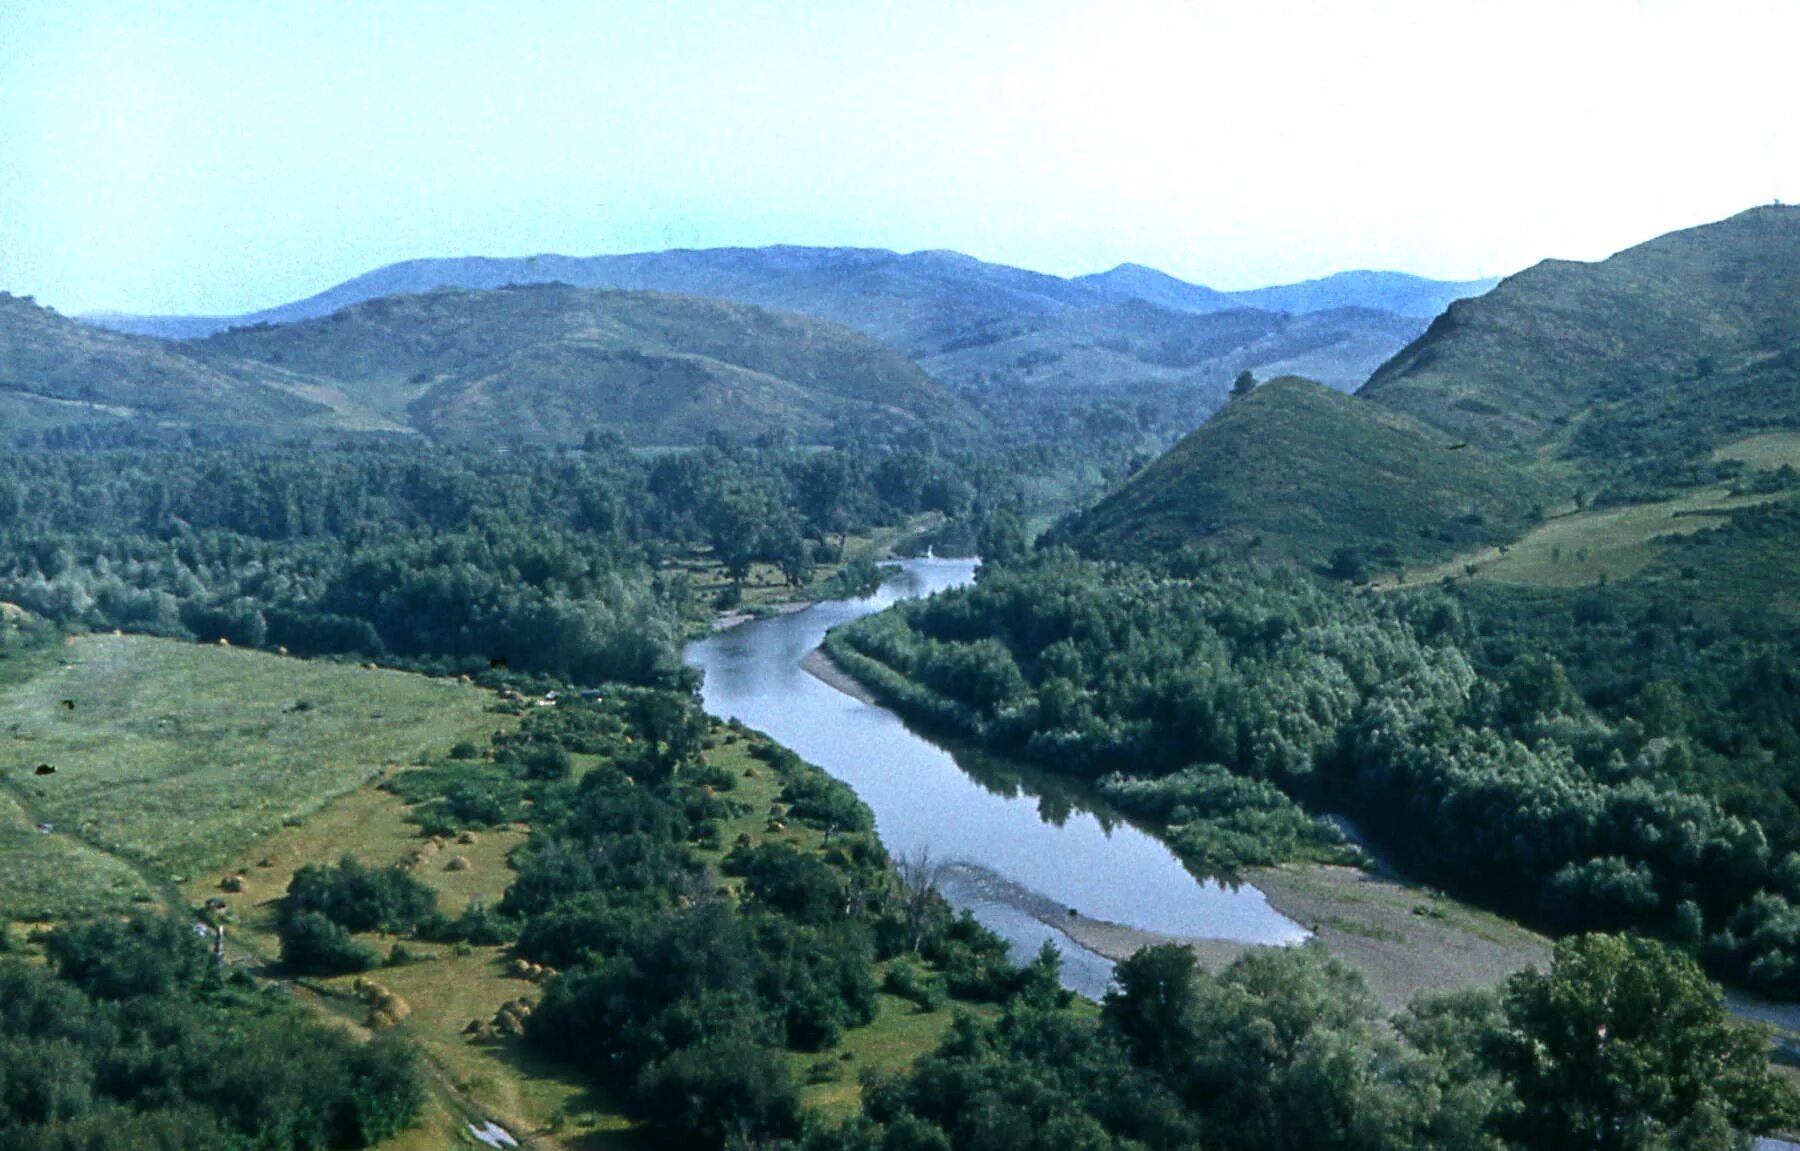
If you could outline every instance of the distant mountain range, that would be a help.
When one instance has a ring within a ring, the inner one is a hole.
[[[1481,294],[1499,282],[1498,278],[1461,282],[1436,281],[1396,272],[1353,271],[1301,283],[1235,292],[1216,291],[1140,265],[1124,264],[1107,272],[1068,279],[984,261],[949,251],[895,252],[879,249],[774,246],[671,251],[578,258],[558,255],[418,259],[385,266],[298,301],[236,316],[158,316],[96,311],[77,318],[115,331],[177,339],[200,338],[232,327],[316,318],[372,298],[446,288],[492,289],[513,284],[560,282],[577,287],[657,291],[734,300],[833,320],[905,349],[934,345],[973,321],[1095,307],[1127,300],[1142,300],[1173,311],[1203,314],[1240,308],[1305,314],[1349,307],[1430,320],[1453,300]]]
[[[1278,381],[1236,402],[1063,531],[1064,538],[1096,554],[1143,554],[1207,540],[1320,562],[1342,546],[1357,546],[1396,564],[1455,555],[1477,544],[1506,544],[1556,506],[1647,500],[1717,482],[1734,467],[1727,454],[1769,468],[1800,453],[1800,208],[1765,206],[1714,224],[1665,235],[1596,263],[1547,261],[1509,278],[1482,297],[1457,301],[1352,396],[1337,396],[1303,381]]]
[[[795,313],[846,326],[898,349],[984,412],[1012,438],[1058,438],[1129,427],[1166,434],[1186,432],[1219,407],[1235,374],[1300,372],[1343,391],[1356,388],[1450,300],[1487,290],[1495,281],[1443,283],[1397,273],[1353,272],[1306,283],[1244,292],[1218,292],[1135,264],[1072,280],[982,261],[953,252],[776,246],[750,249],[680,250],[619,256],[428,259],[389,265],[294,303],[235,317],[85,316],[84,321],[105,328],[174,339],[197,339],[233,328],[315,319],[372,299],[452,288],[485,289],[539,283],[717,298]]]
[[[309,321],[234,329],[203,340],[176,343],[95,329],[13,297],[0,298],[0,431],[15,433],[55,428],[201,430],[257,438],[323,431],[423,433],[441,441],[578,443],[590,432],[615,433],[640,446],[696,444],[715,429],[746,436],[781,431],[809,443],[881,440],[919,429],[954,443],[982,432],[982,418],[893,348],[834,324],[725,301],[542,285],[490,291],[445,290],[375,299]]]

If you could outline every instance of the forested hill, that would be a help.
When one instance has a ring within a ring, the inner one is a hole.
[[[1461,448],[1422,421],[1296,377],[1272,380],[1238,399],[1099,504],[1058,531],[1089,553],[1125,560],[1166,555],[1202,538],[1268,553],[1323,564],[1344,544],[1373,540],[1377,559],[1394,564],[1441,552],[1511,539],[1538,515],[1554,491],[1545,482],[1499,458]]]
[[[1461,438],[1505,449],[1532,450],[1568,444],[1570,451],[1592,459],[1605,456],[1608,446],[1589,424],[1630,425],[1640,404],[1675,416],[1671,401],[1688,394],[1692,410],[1681,414],[1683,434],[1701,443],[1754,426],[1791,422],[1800,410],[1800,207],[1759,207],[1717,223],[1667,234],[1594,264],[1550,260],[1509,278],[1481,299],[1460,301],[1372,377],[1362,392],[1366,398],[1421,418]]]
[[[981,419],[897,352],[855,332],[808,318],[719,301],[652,293],[609,292],[542,284],[490,292],[451,290],[370,300],[318,320],[232,330],[197,345],[201,352],[279,365],[338,382],[347,390],[442,441],[511,440],[576,443],[590,432],[617,432],[633,445],[692,445],[716,429],[744,436],[783,431],[803,442],[885,439],[917,428],[954,441],[976,432]]]

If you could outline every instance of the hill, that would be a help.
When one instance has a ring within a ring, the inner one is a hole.
[[[1273,379],[1226,408],[1107,498],[1059,529],[1059,537],[1090,554],[1120,559],[1170,553],[1203,539],[1320,565],[1346,545],[1383,564],[1408,563],[1475,544],[1514,538],[1539,516],[1552,491],[1544,482],[1507,462],[1477,450],[1457,449],[1447,437],[1419,421],[1298,377]]]
[[[1197,313],[1241,309],[1307,313],[1357,307],[1429,320],[1450,300],[1486,291],[1497,281],[1444,282],[1391,272],[1348,272],[1304,283],[1224,293],[1136,264],[1067,279],[940,250],[900,253],[882,249],[777,245],[576,257],[551,254],[514,258],[467,257],[410,260],[376,269],[301,300],[238,316],[149,316],[110,312],[89,313],[82,320],[109,329],[180,339],[195,338],[240,326],[316,318],[373,298],[446,288],[492,289],[513,284],[560,282],[579,287],[657,291],[722,298],[805,314],[841,323],[910,351],[953,337],[971,320],[1091,308],[1135,298],[1173,311]]]
[[[1636,439],[1622,454],[1674,451],[1691,458],[1758,426],[1791,426],[1800,403],[1800,207],[1762,207],[1717,223],[1668,234],[1593,264],[1549,260],[1509,278],[1480,299],[1459,301],[1371,378],[1362,393],[1370,400],[1419,417],[1450,433],[1497,449],[1567,455],[1604,471],[1617,467],[1621,435]],[[1640,429],[1647,421],[1665,432],[1661,448],[1646,441]]]
[[[1117,555],[1130,546],[1170,546],[1188,538],[1263,539],[1269,547],[1315,560],[1338,545],[1357,545],[1404,563],[1436,557],[1450,573],[1494,559],[1473,541],[1502,546],[1516,540],[1540,510],[1575,501],[1609,507],[1646,501],[1679,502],[1684,493],[1706,491],[1759,464],[1731,455],[1742,443],[1776,444],[1800,425],[1800,209],[1774,207],[1657,238],[1594,264],[1548,261],[1507,279],[1485,296],[1457,301],[1419,337],[1379,368],[1353,399],[1329,403],[1314,390],[1285,383],[1238,402],[1073,526],[1071,538],[1089,549]],[[1621,539],[1617,515],[1578,516],[1545,535],[1559,555],[1594,557],[1627,546],[1634,570],[1651,570],[1672,539]],[[1583,562],[1570,559],[1553,581],[1576,579]],[[1515,561],[1510,572],[1549,570]],[[1577,539],[1590,526],[1607,539]]]
[[[833,324],[741,305],[654,293],[591,291],[559,284],[493,291],[446,290],[367,301],[316,320],[234,329],[194,345],[197,356],[270,364],[329,381],[386,415],[443,440],[519,439],[559,443],[579,442],[589,431],[612,431],[636,445],[691,445],[718,428],[745,435],[785,430],[804,442],[880,437],[918,428],[955,440],[975,432],[980,420],[898,352]]]
[[[1234,309],[1251,309],[1303,315],[1349,308],[1385,312],[1426,321],[1436,316],[1454,300],[1482,295],[1500,282],[1498,277],[1467,281],[1438,281],[1399,272],[1360,270],[1341,272],[1319,279],[1255,289],[1224,292],[1183,281],[1152,268],[1125,263],[1107,272],[1076,278],[1076,282],[1095,287],[1113,298],[1142,300],[1175,310],[1202,313]]]
[[[574,258],[559,256],[414,260],[378,269],[304,300],[238,318],[89,316],[95,324],[182,339],[239,326],[315,319],[371,298],[451,287],[482,290],[555,281],[585,288],[666,292],[716,298],[792,312],[844,325],[899,349],[1011,432],[1027,438],[1082,436],[1128,424],[1163,435],[1187,432],[1222,403],[1223,386],[1244,368],[1266,375],[1292,371],[1350,391],[1424,327],[1432,291],[1445,298],[1487,286],[1445,284],[1385,273],[1355,273],[1289,289],[1223,294],[1135,264],[1070,280],[936,250],[903,254],[875,249],[776,246]]]
[[[0,293],[0,439],[47,429],[97,426],[113,429],[210,429],[255,436],[335,428],[394,429],[328,384],[273,366],[226,356],[198,358],[185,348],[152,339],[100,330],[62,316],[27,299]]]

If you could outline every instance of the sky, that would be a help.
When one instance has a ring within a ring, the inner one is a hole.
[[[427,256],[603,253],[778,243],[949,250],[1067,276],[1137,261],[1216,288],[1240,289],[1370,266],[1453,279],[1508,273],[1547,257],[1594,259],[1658,234],[1780,199],[1800,202],[1800,147],[1789,82],[1800,25],[1797,0],[1376,2],[1051,0],[509,3],[0,0],[0,287],[63,310],[234,314],[299,298],[390,261]]]

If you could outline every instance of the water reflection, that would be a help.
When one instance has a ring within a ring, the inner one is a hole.
[[[955,754],[908,728],[894,714],[837,692],[799,666],[829,628],[899,602],[965,584],[974,577],[972,561],[906,560],[899,575],[869,599],[821,603],[799,613],[756,621],[689,645],[687,659],[707,673],[702,698],[709,713],[757,727],[853,787],[875,813],[881,839],[896,856],[926,848],[934,858],[998,877],[992,888],[1029,893],[1028,906],[958,883],[947,894],[1028,954],[1050,937],[1064,950],[1066,983],[1090,995],[1102,989],[1110,964],[1042,923],[1026,911],[1054,905],[1094,918],[1162,934],[1263,943],[1293,942],[1305,932],[1272,910],[1256,888],[1196,881],[1163,844],[1084,793],[1069,779],[958,748]]]

